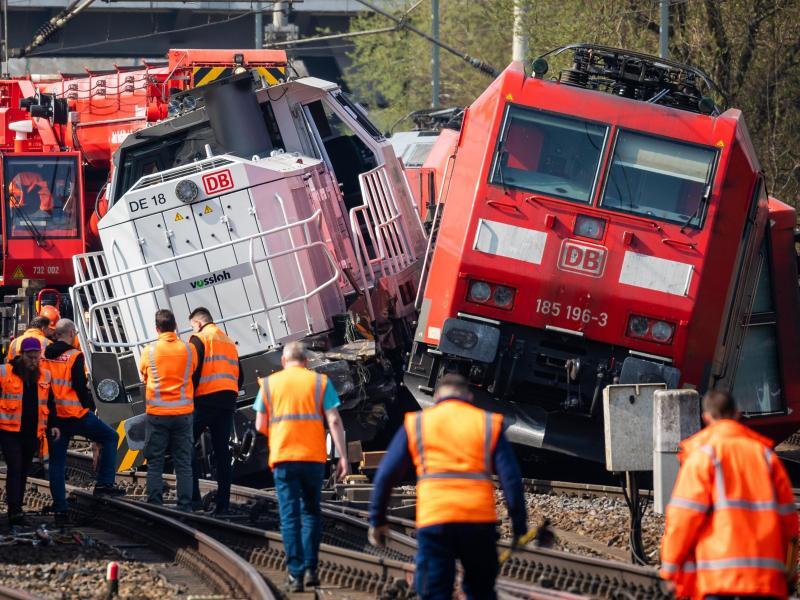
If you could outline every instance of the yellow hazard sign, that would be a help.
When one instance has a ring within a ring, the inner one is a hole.
[[[203,211],[203,214],[210,214],[214,211],[213,210],[209,205],[205,205],[205,207]]]
[[[174,219],[176,222],[181,221],[185,219],[180,213],[176,213],[175,219]]]
[[[715,146],[719,148],[724,148],[725,144],[726,143],[722,140],[720,140],[716,142]]]
[[[15,270],[12,275],[12,279],[21,279],[25,278],[25,275],[23,270],[20,265]]]

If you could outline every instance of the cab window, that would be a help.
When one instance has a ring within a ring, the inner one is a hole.
[[[73,156],[44,156],[8,157],[3,161],[3,170],[6,219],[9,239],[31,238],[35,239],[76,237],[79,233],[78,225],[81,214],[80,191],[77,184],[78,168],[77,157]]]
[[[601,204],[603,208],[641,215],[697,229],[701,228],[710,191],[711,177],[717,151],[708,148],[627,131],[619,131]]]
[[[750,415],[779,412],[784,408],[782,393],[777,331],[777,318],[773,298],[771,264],[766,234],[759,252],[758,262],[760,271],[750,314],[743,325],[744,331],[744,338],[732,387],[732,391],[741,412]]]
[[[573,118],[516,106],[509,106],[496,151],[490,183],[506,187],[518,188],[551,196],[584,203],[590,202],[597,177],[602,151],[608,130],[607,126]]]

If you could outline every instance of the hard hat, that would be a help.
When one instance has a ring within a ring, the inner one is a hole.
[[[39,312],[39,316],[45,317],[49,319],[50,323],[49,327],[54,329],[57,322],[61,318],[59,310],[53,305],[44,305]]]

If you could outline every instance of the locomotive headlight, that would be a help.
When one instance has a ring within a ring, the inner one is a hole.
[[[510,308],[513,304],[515,294],[515,290],[509,287],[498,285],[495,288],[492,298],[493,303],[496,307],[506,309]]]
[[[469,300],[479,303],[485,303],[489,301],[492,296],[492,288],[488,283],[480,281],[474,281],[470,284],[469,291]]]
[[[630,317],[628,325],[628,334],[637,337],[644,337],[648,334],[649,326],[648,318],[640,316],[634,315]]]
[[[192,180],[184,180],[176,184],[175,193],[179,200],[185,203],[191,202],[197,198],[199,192],[198,187]]]
[[[592,239],[598,240],[603,237],[605,226],[605,220],[584,215],[578,215],[575,222],[574,231],[575,235]]]
[[[108,378],[101,380],[97,386],[97,392],[99,399],[105,402],[111,402],[118,397],[120,390],[120,386],[115,380]]]
[[[672,337],[674,333],[674,327],[672,324],[662,321],[656,321],[651,325],[650,334],[654,340],[664,343],[669,341]]]

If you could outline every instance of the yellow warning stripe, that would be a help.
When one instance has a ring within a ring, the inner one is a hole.
[[[117,467],[117,471],[124,471],[134,467],[140,452],[139,450],[132,450],[127,448],[127,440],[124,427],[125,420],[121,420],[116,429],[118,435],[117,458],[117,461],[122,453],[122,458]]]
[[[137,457],[139,453],[139,450],[128,450],[118,468],[118,471],[124,471],[129,469],[133,467]]]
[[[118,425],[116,431],[118,435],[118,444],[117,449],[119,450],[126,438],[125,433],[124,426],[125,420],[121,420]]]
[[[371,332],[363,326],[362,325],[357,323],[354,327],[368,340],[373,340],[374,338]]]
[[[234,69],[231,67],[194,67],[192,73],[193,87],[199,87],[208,84],[218,79],[226,77],[232,76]],[[286,77],[286,67],[255,67],[255,71],[270,85],[276,85],[284,81]]]

